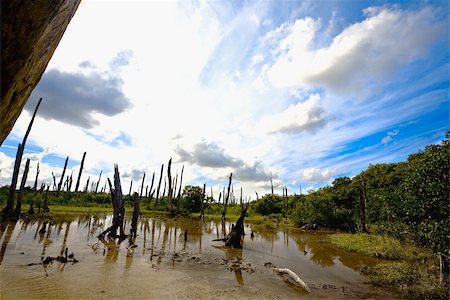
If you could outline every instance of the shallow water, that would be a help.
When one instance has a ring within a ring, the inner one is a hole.
[[[325,233],[304,232],[300,230],[277,230],[258,225],[247,225],[243,249],[230,249],[223,247],[223,242],[212,242],[211,240],[224,237],[231,228],[231,223],[225,223],[187,218],[170,219],[150,218],[141,218],[134,244],[127,239],[120,244],[101,242],[96,237],[111,224],[112,216],[105,214],[89,215],[60,215],[51,222],[21,220],[16,223],[3,223],[0,228],[1,240],[0,261],[1,299],[87,299],[93,297],[103,299],[117,298],[138,299],[223,299],[236,298],[259,299],[316,299],[320,298],[337,299],[391,299],[391,294],[362,283],[364,279],[358,272],[363,265],[373,265],[380,261],[334,248],[327,243]],[[295,272],[312,290],[308,293],[264,265],[269,262],[280,268],[288,268]],[[66,264],[55,261],[48,265],[41,264],[41,258],[61,256],[66,248],[79,262]],[[129,232],[130,219],[126,219],[126,228]],[[184,236],[187,230],[187,242]]]

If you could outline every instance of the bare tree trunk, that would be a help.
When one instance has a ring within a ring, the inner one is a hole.
[[[78,192],[79,187],[82,173],[85,159],[86,155],[86,152],[84,152],[81,163],[79,172],[75,188],[75,192]]]
[[[49,212],[48,201],[48,194],[50,186],[48,186],[46,192],[44,200],[43,207],[44,212]]]
[[[66,190],[70,192],[71,190],[72,185],[73,181],[73,170],[72,170],[69,180],[68,189]]]
[[[177,186],[178,176],[178,172],[177,170],[176,176],[174,181],[173,190],[173,196],[171,197],[176,198],[177,196]]]
[[[257,192],[255,191],[256,197],[258,201],[259,199],[259,197]]]
[[[172,194],[172,184],[171,171],[171,167],[172,159],[171,157],[168,163],[168,174],[167,172],[168,178],[168,197],[167,201],[168,209],[170,214],[173,215],[173,211]]]
[[[144,184],[146,173],[144,172],[142,180],[140,193],[139,197],[141,198],[142,196]]]
[[[132,187],[133,183],[133,180],[131,180],[129,191],[128,196],[131,196]]]
[[[30,132],[37,112],[41,102],[42,98],[41,97],[37,104],[30,122],[24,137],[22,143],[18,145],[14,167],[13,172],[12,179],[9,192],[9,195],[6,207],[2,211],[2,216],[8,216],[13,213],[14,203],[14,198],[18,179],[19,171],[22,159],[23,154],[28,136]]]
[[[114,188],[111,183],[108,177],[109,188],[110,187],[112,202],[114,211],[113,220],[113,224],[107,229],[98,236],[99,239],[104,239],[105,235],[108,234],[108,237],[114,239],[119,237],[119,242],[126,238],[126,234],[124,232],[124,228],[123,224],[125,211],[124,208],[123,197],[120,180],[120,176],[117,163],[114,166]],[[118,228],[120,233],[117,235]]]
[[[177,214],[179,214],[180,210],[181,195],[182,191],[182,183],[184,170],[184,166],[183,164],[180,177],[180,181],[177,197]]]
[[[140,205],[141,197],[136,193],[133,194],[134,206],[133,215],[131,225],[130,235],[134,238],[136,238],[137,232],[137,222],[139,217],[140,211]]]
[[[53,172],[52,171],[53,183],[53,191],[57,190],[56,179],[56,178]]]
[[[85,188],[84,187],[84,192],[86,192],[87,194],[89,187],[90,175],[87,180]]]
[[[220,204],[221,199],[222,195],[222,194],[220,191],[219,194],[218,203]]]
[[[57,187],[57,192],[59,193],[61,190],[64,178],[65,173],[67,166],[69,157],[67,157],[65,161],[64,167],[63,170],[61,177],[61,178]]]
[[[102,169],[99,175],[99,176],[95,189],[95,193],[99,192],[98,191],[99,184],[101,179],[102,173]]]
[[[274,191],[272,177],[270,177],[271,187],[271,195],[273,196],[274,195]]]
[[[365,224],[365,218],[367,198],[366,187],[365,181],[363,177],[364,176],[360,176],[361,183],[360,190],[360,218],[361,228],[362,232],[367,232]]]
[[[37,189],[38,177],[40,172],[39,167],[39,163],[38,161],[37,166],[36,175],[33,189],[35,192],[36,195],[37,193]]]
[[[29,169],[30,159],[27,159],[25,166],[24,172],[22,178],[22,180],[20,186],[18,198],[15,210],[14,211],[12,217],[15,218],[19,218],[21,213],[21,209],[23,193],[23,190],[26,182]]]
[[[159,196],[161,183],[162,181],[163,176],[163,172],[164,164],[162,164],[161,168],[160,177],[156,193],[156,198],[154,206],[156,209],[158,202]]]
[[[229,198],[230,197],[230,193],[232,178],[232,173],[230,173],[228,188],[226,199],[224,195],[224,208],[223,210],[221,219],[224,220],[225,220],[227,207]]]
[[[203,193],[201,199],[201,210],[200,217],[203,221],[204,217],[204,200],[206,196],[206,182],[203,187]]]
[[[153,173],[151,183],[151,184],[148,197],[148,201],[146,203],[146,209],[150,209],[150,205],[152,198],[152,192],[154,183],[155,173],[154,171]]]
[[[240,204],[242,209],[243,207],[243,197],[242,199],[243,195],[243,189],[241,185],[240,194]]]
[[[213,240],[214,241],[221,241],[225,242],[225,246],[235,248],[242,248],[243,246],[243,238],[245,234],[244,229],[244,220],[245,218],[248,205],[245,205],[242,210],[239,218],[236,223],[232,228],[231,232],[225,237],[226,238]]]

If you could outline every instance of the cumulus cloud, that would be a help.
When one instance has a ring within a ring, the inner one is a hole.
[[[115,77],[102,74],[99,70],[91,69],[94,67],[88,62],[84,62],[80,64],[86,69],[90,70],[89,74],[62,71],[55,69],[51,69],[45,73],[33,92],[25,108],[27,111],[33,111],[38,99],[42,97],[43,101],[39,110],[39,116],[86,128],[92,128],[100,123],[95,119],[94,113],[99,113],[108,116],[113,116],[123,112],[131,106],[131,101],[122,93],[122,81]]]
[[[322,107],[320,101],[320,94],[313,94],[305,101],[290,106],[285,110],[277,114],[267,116],[262,119],[262,126],[270,133],[275,133],[277,132],[289,134],[297,134],[303,132],[309,132],[314,133],[321,128],[325,126],[328,121],[325,111]]]
[[[401,66],[421,57],[428,50],[428,45],[442,35],[447,24],[443,21],[436,22],[433,9],[427,8],[411,12],[404,11],[394,8],[383,7],[365,9],[366,19],[361,22],[349,26],[333,39],[330,45],[316,50],[313,44],[320,27],[320,22],[309,18],[299,19],[292,23],[285,23],[278,28],[268,33],[263,41],[271,46],[275,62],[266,73],[268,79],[277,86],[282,87],[301,86],[306,87],[323,86],[342,94],[348,94],[357,92],[359,88],[368,86],[378,81],[385,80]]]
[[[305,168],[300,174],[300,178],[304,180],[304,181],[313,182],[322,182],[330,180],[332,177],[336,172],[335,170],[331,169],[311,168]]]
[[[258,161],[252,164],[245,163],[242,159],[233,157],[227,154],[224,149],[214,142],[210,142],[202,141],[201,143],[195,144],[192,151],[188,151],[179,146],[175,149],[175,153],[178,155],[181,162],[188,162],[191,164],[195,164],[201,167],[216,168],[229,168],[233,169],[233,177],[238,180],[249,182],[253,181],[254,182],[268,180],[270,179],[271,175],[265,171],[262,162]]]
[[[386,144],[392,141],[394,136],[396,136],[399,132],[399,130],[395,130],[390,132],[389,133],[388,131],[387,136],[386,136],[380,141],[384,144]]]

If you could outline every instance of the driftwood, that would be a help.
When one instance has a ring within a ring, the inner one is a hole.
[[[123,240],[127,237],[124,231],[124,226],[123,224],[125,211],[124,208],[123,197],[120,180],[120,176],[117,163],[114,166],[114,188],[111,183],[108,177],[108,181],[111,193],[112,202],[114,213],[113,218],[112,225],[98,236],[99,239],[103,240],[106,234],[108,234],[108,238],[113,238],[111,239],[119,238],[119,242]],[[118,229],[120,230],[118,236],[117,233]]]
[[[273,270],[281,274],[285,274],[289,276],[290,279],[296,284],[301,287],[310,294],[311,291],[307,285],[296,273],[291,270],[287,268],[273,268]]]
[[[75,192],[78,192],[79,187],[82,173],[85,159],[86,155],[86,152],[84,152],[81,163],[79,172],[77,180],[75,187]]]
[[[233,248],[242,248],[243,246],[243,238],[245,234],[244,229],[244,221],[248,206],[249,205],[247,205],[242,208],[241,214],[235,225],[233,226],[231,231],[227,236],[226,238],[212,240],[215,241],[220,241],[225,242],[225,246]]]

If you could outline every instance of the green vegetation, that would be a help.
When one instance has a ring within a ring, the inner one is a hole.
[[[449,216],[449,142],[448,134],[441,144],[427,146],[423,151],[410,155],[406,162],[370,165],[368,169],[351,178],[345,177],[337,178],[329,185],[304,195],[294,195],[284,196],[268,194],[250,203],[246,220],[272,227],[283,226],[315,224],[322,228],[337,229],[354,233],[362,230],[360,218],[360,204],[362,195],[366,194],[365,217],[366,227],[370,233],[344,234],[335,234],[328,240],[333,244],[344,249],[383,259],[395,260],[363,270],[371,284],[391,287],[403,297],[422,299],[446,298],[448,285],[439,285],[439,268],[437,254],[446,256],[450,255]],[[46,201],[51,210],[57,212],[111,212],[111,196],[105,193],[37,192],[25,188],[22,211],[26,211],[33,201],[35,211],[41,211]],[[223,210],[223,205],[204,195],[201,186],[185,186],[180,199],[173,198],[174,206],[181,215],[198,215],[201,209],[202,201],[206,219],[219,219]],[[167,197],[159,198],[158,205],[154,206],[155,200],[143,197],[140,211],[145,214],[167,214]],[[227,218],[232,221],[237,219],[241,211],[241,205],[231,202],[227,209]],[[0,205],[5,205],[8,195],[8,186],[0,187]],[[126,212],[132,212],[132,196],[124,196]]]
[[[369,256],[388,259],[389,260],[371,267],[365,267],[361,270],[367,277],[368,283],[372,284],[376,286],[387,287],[399,294],[402,298],[413,299],[448,299],[448,287],[444,285],[439,284],[439,267],[435,256],[430,249],[420,248],[410,244],[402,243],[392,237],[361,233],[355,234],[338,233],[331,236],[328,240],[334,245],[347,250],[360,253]]]

